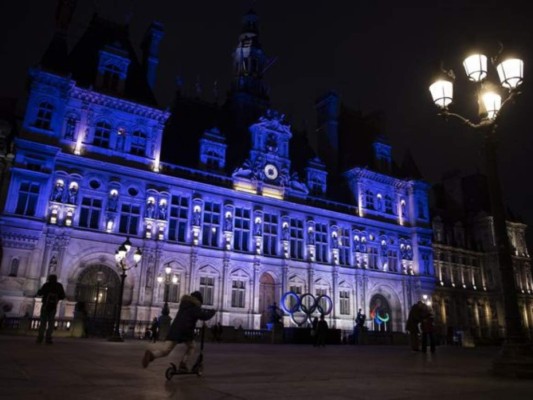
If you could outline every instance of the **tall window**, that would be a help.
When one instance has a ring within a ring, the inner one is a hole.
[[[327,295],[327,289],[323,288],[316,288],[316,296],[317,298],[322,295]],[[327,311],[328,303],[325,299],[321,298],[319,302],[319,306],[323,309],[321,310]]]
[[[130,153],[136,155],[141,156],[145,156],[146,152],[146,147],[147,137],[145,133],[141,131],[134,131],[131,138],[130,151]]]
[[[263,230],[263,254],[270,256],[277,256],[277,247],[278,225],[278,218],[276,215],[264,213]]]
[[[340,228],[338,232],[339,232],[339,265],[350,265],[350,231],[347,229]]]
[[[215,280],[214,277],[200,277],[200,287],[199,291],[200,291],[203,297],[203,304],[206,305],[213,305],[214,303],[214,284]]]
[[[18,274],[19,263],[19,259],[17,258],[13,258],[15,259],[12,259],[11,263],[9,276],[12,277],[16,277]]]
[[[319,262],[324,262],[324,263],[328,261],[328,229],[326,224],[317,223],[315,226],[315,233],[316,255],[316,261]]]
[[[139,205],[127,204],[122,204],[120,219],[119,232],[133,235],[137,235],[138,229],[141,213],[141,208]]]
[[[366,191],[366,207],[369,209],[374,209],[374,196],[372,192],[370,191]]]
[[[299,296],[299,298],[303,291],[302,286],[298,285],[292,285],[289,287],[289,291],[293,292]],[[292,296],[290,296],[289,299],[289,308],[293,308],[296,304],[296,299]]]
[[[102,200],[88,197],[84,197],[82,200],[81,205],[79,223],[80,227],[95,229],[99,229],[99,224],[100,216],[102,205]]]
[[[250,222],[250,209],[237,208],[235,209],[234,228],[234,250],[241,251],[249,251]]]
[[[232,293],[231,306],[233,307],[240,308],[244,308],[245,306],[245,282],[241,280],[233,280],[232,285]]]
[[[40,185],[36,183],[28,182],[21,182],[18,193],[18,198],[15,213],[20,215],[29,216],[35,216],[37,202],[39,197]]]
[[[374,247],[368,247],[368,268],[371,269],[377,269],[378,267],[378,249]]]
[[[206,202],[204,206],[204,210],[202,232],[202,245],[212,247],[217,247],[219,242],[220,218],[220,214],[221,208],[219,203]]]
[[[349,291],[345,290],[341,290],[339,293],[340,303],[340,314],[343,315],[349,315],[350,313],[350,298]]]
[[[179,302],[180,296],[180,288],[181,278],[178,274],[178,278],[175,284],[173,281],[169,286],[168,291],[168,301],[174,303],[175,303]]]
[[[303,260],[303,221],[300,219],[290,219],[290,254],[291,258]]]
[[[39,104],[35,123],[35,127],[42,129],[49,130],[51,129],[51,122],[54,109],[53,105],[47,102],[43,102]]]
[[[168,239],[172,241],[185,242],[187,237],[187,226],[189,210],[189,201],[188,197],[173,195],[171,199],[170,210]]]
[[[109,148],[110,135],[111,131],[111,126],[104,122],[97,122],[94,135],[93,145],[105,148]]]

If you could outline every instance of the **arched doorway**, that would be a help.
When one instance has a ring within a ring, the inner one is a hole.
[[[76,286],[75,298],[76,302],[84,302],[88,313],[89,325],[89,333],[92,335],[106,335],[110,334],[112,330],[116,307],[120,290],[120,280],[116,273],[110,268],[104,265],[94,265],[86,268],[79,276]]]
[[[259,311],[261,314],[261,327],[265,327],[268,321],[269,311],[268,309],[270,305],[275,302],[275,282],[272,276],[267,273],[263,273],[260,278],[259,295]]]
[[[392,331],[392,315],[391,308],[388,301],[384,296],[380,294],[376,294],[371,299],[369,308],[370,312],[371,325],[371,329],[375,331]]]

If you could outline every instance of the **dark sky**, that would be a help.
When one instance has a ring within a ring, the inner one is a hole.
[[[381,110],[385,116],[384,130],[393,145],[393,156],[400,162],[406,150],[410,149],[424,177],[430,182],[438,181],[444,172],[456,169],[469,173],[484,169],[482,141],[479,133],[465,128],[455,121],[446,122],[437,117],[427,88],[441,60],[457,74],[455,111],[475,120],[475,101],[473,88],[463,77],[462,61],[468,47],[481,44],[487,48],[486,55],[496,55],[499,40],[508,48],[519,51],[525,62],[524,94],[502,116],[498,134],[501,177],[507,203],[529,225],[533,225],[533,142],[528,114],[532,112],[533,86],[531,82],[533,58],[533,25],[524,8],[527,2],[505,1],[441,1],[399,2],[387,2],[379,0],[256,0],[254,7],[260,18],[261,41],[267,55],[278,58],[267,74],[266,79],[271,88],[271,97],[275,108],[286,114],[294,126],[314,128],[313,101],[327,90],[336,90],[346,104],[366,112]],[[206,98],[210,98],[212,81],[218,80],[220,92],[225,94],[231,74],[231,54],[237,42],[241,18],[254,2],[247,0],[113,0],[78,0],[78,7],[71,26],[72,42],[82,34],[94,10],[124,20],[128,10],[132,9],[131,28],[133,44],[139,44],[148,25],[154,19],[164,23],[165,34],[160,51],[161,58],[156,94],[161,105],[166,107],[171,102],[177,74],[181,76],[191,92],[198,77],[203,85]],[[20,96],[25,90],[27,68],[38,62],[53,34],[56,0],[3,1],[0,7],[0,96]]]

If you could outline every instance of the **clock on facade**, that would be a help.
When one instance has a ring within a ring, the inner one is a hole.
[[[264,172],[267,179],[271,180],[275,180],[278,176],[278,170],[276,166],[272,164],[266,164],[264,167]]]

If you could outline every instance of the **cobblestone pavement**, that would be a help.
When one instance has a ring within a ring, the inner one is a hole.
[[[202,378],[193,375],[175,376],[168,382],[164,375],[169,362],[178,359],[182,349],[178,347],[168,358],[155,360],[146,370],[141,367],[141,357],[148,343],[136,340],[117,343],[94,339],[56,339],[53,345],[37,345],[32,337],[0,336],[0,399],[40,400],[45,399],[107,399],[183,399],[187,400],[238,399],[399,399],[531,399],[533,395],[533,381],[496,378],[490,375],[491,361],[497,352],[498,348],[480,348],[438,347],[436,355],[412,352],[405,346],[353,346],[341,345],[318,348],[307,345],[288,345],[207,343],[204,353],[205,369]]]

